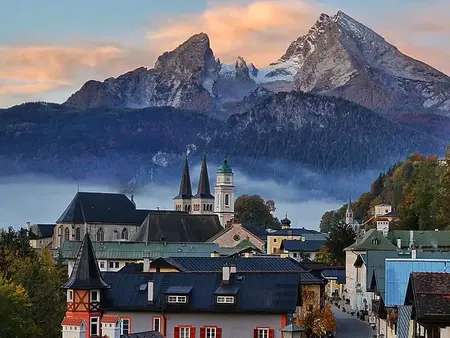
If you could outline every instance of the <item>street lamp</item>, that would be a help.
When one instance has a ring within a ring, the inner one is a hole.
[[[282,334],[282,338],[301,338],[301,334],[304,330],[300,327],[292,323],[281,329]]]

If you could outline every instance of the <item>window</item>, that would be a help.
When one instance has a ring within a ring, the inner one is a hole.
[[[120,239],[118,230],[114,230],[113,233],[113,238],[114,240],[118,240]]]
[[[109,264],[109,268],[112,269],[114,268],[114,262],[110,261]]]
[[[130,319],[121,319],[121,334],[129,334],[130,332]]]
[[[234,296],[217,296],[217,303],[220,304],[233,304],[234,302]]]
[[[73,301],[73,290],[68,290],[67,293],[67,301],[69,302]]]
[[[187,303],[187,296],[175,296],[171,295],[173,296],[168,296],[168,303]]]
[[[90,336],[99,335],[99,317],[92,317],[90,321]]]
[[[128,229],[126,228],[125,227],[122,231],[121,235],[121,239],[126,240],[128,240]]]
[[[206,338],[215,338],[217,337],[216,332],[216,328],[211,327],[207,327],[206,330]]]
[[[100,295],[98,290],[91,290],[90,293],[90,301],[93,302],[99,302],[100,300]]]
[[[69,228],[65,228],[64,233],[64,241],[69,241],[70,239],[70,232]]]
[[[181,327],[180,329],[180,333],[179,338],[190,338],[190,327]]]
[[[229,206],[230,202],[229,204],[230,201],[229,200],[229,195],[227,194],[225,194],[225,206]]]
[[[152,328],[154,332],[155,331],[160,332],[161,326],[161,318],[159,317],[153,317],[153,324]]]
[[[104,269],[105,267],[105,263],[106,262],[102,261],[99,263],[100,269]]]
[[[269,329],[265,328],[258,328],[257,331],[257,338],[269,338]]]
[[[119,262],[117,261],[113,263],[115,264],[114,265],[115,269],[119,269]]]
[[[97,232],[97,236],[96,240],[99,241],[99,242],[104,241],[104,232],[102,228],[99,228]]]
[[[77,227],[75,233],[75,239],[76,241],[80,241],[81,239],[81,228],[79,227]]]

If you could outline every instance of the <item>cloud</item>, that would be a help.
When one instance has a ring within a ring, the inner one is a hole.
[[[37,94],[57,90],[65,89],[70,93],[77,89],[86,81],[90,79],[98,79],[102,80],[107,77],[119,75],[135,67],[141,66],[146,59],[144,55],[149,56],[144,51],[136,50],[128,50],[119,45],[101,45],[93,46],[87,45],[83,46],[0,46],[0,106],[5,106],[6,99],[14,100],[14,96],[22,97],[27,94]]]
[[[147,36],[152,46],[157,46],[159,53],[174,48],[192,35],[202,31],[207,33],[210,37],[212,48],[216,56],[225,62],[234,62],[237,56],[242,56],[258,66],[264,66],[277,60],[284,52],[292,41],[306,32],[317,19],[320,12],[318,7],[312,5],[308,2],[301,0],[294,1],[257,1],[246,5],[224,4],[212,7],[199,14],[174,18],[161,24],[158,29],[148,32]]]

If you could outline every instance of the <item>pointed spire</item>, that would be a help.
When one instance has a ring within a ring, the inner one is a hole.
[[[352,212],[352,205],[351,198],[349,195],[349,200],[347,210],[347,212]]]
[[[199,198],[208,198],[212,199],[214,198],[211,194],[210,189],[210,185],[207,166],[205,153],[203,157],[201,169],[198,186],[197,193],[194,197]]]
[[[188,199],[192,198],[192,192],[190,176],[189,171],[188,159],[188,155],[186,155],[185,159],[185,163],[183,173],[179,191],[179,195],[178,195],[173,199]]]
[[[68,280],[62,288],[67,289],[77,289],[81,290],[102,289],[110,288],[109,286],[103,279],[100,272],[93,247],[89,234],[86,233],[78,253],[76,261],[71,274]]]

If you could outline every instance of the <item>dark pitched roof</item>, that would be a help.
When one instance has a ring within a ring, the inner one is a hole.
[[[265,256],[255,256],[250,258],[238,257],[174,257],[157,259],[151,263],[151,267],[166,266],[169,264],[177,269],[181,272],[194,273],[199,272],[218,272],[222,271],[223,266],[230,265],[236,267],[238,273],[299,273],[301,278],[302,284],[323,284],[323,280],[315,276],[304,268],[299,262],[289,258],[285,258]]]
[[[49,238],[53,236],[53,232],[55,225],[56,224],[34,224],[30,227],[29,236],[30,234],[30,239],[38,239]]]
[[[201,169],[198,186],[197,193],[194,197],[199,198],[215,199],[213,198],[215,197],[211,195],[210,189],[210,185],[207,166],[206,160],[206,156],[204,155],[203,154],[203,159]]]
[[[405,301],[405,305],[413,305],[415,310],[416,318],[419,321],[443,322],[450,326],[450,273],[413,272],[410,276]]]
[[[307,239],[305,240],[312,239],[325,239],[326,241],[326,235],[315,230],[313,230],[302,228],[291,228],[289,229],[284,229],[273,232],[267,234],[267,236],[303,236]]]
[[[268,233],[266,229],[263,227],[259,227],[247,225],[244,224],[243,226],[246,230],[250,232],[263,241],[267,241],[267,237]]]
[[[298,240],[283,240],[281,244],[280,249],[290,251],[297,252],[295,251],[308,252],[314,252],[319,251],[321,247],[325,244],[326,240],[327,239],[322,239],[324,240],[304,240],[306,241]]]
[[[186,154],[184,167],[180,185],[179,193],[178,195],[173,198],[175,199],[188,199],[192,198],[192,190],[190,177],[189,170],[188,157]]]
[[[125,194],[111,193],[83,192],[77,192],[70,204],[56,222],[57,223],[83,224],[84,223],[100,223],[121,224],[140,225],[148,214],[149,210],[136,210],[135,206]]]
[[[336,279],[338,284],[345,284],[346,282],[346,272],[344,267],[340,268],[328,267],[322,271],[322,274],[325,278],[330,279]]]
[[[136,242],[151,242],[164,240],[170,242],[205,242],[214,235],[223,230],[217,215],[197,215],[184,212],[165,212],[151,211],[144,221],[133,239]]]
[[[164,338],[164,336],[160,333],[156,331],[144,331],[146,332],[141,332],[129,334],[123,334],[119,337],[122,338]]]
[[[68,289],[77,289],[84,290],[109,288],[109,285],[105,283],[100,273],[97,261],[89,234],[86,233],[81,246],[75,263],[71,274],[68,280],[64,285],[63,288]]]
[[[129,274],[119,272],[105,274],[105,278],[112,287],[105,293],[104,304],[104,310],[125,311],[162,311],[167,312],[218,312],[214,296],[222,285],[222,273],[214,273],[201,274],[193,273],[145,273]],[[299,274],[291,273],[281,274],[237,273],[230,276],[230,284],[226,288],[238,289],[236,296],[237,300],[233,306],[221,307],[220,311],[227,313],[294,313],[297,305],[301,305],[300,282]],[[173,287],[190,287],[189,302],[186,307],[172,307],[166,303],[167,290]],[[147,285],[149,280],[154,282],[154,302],[149,303]]]

